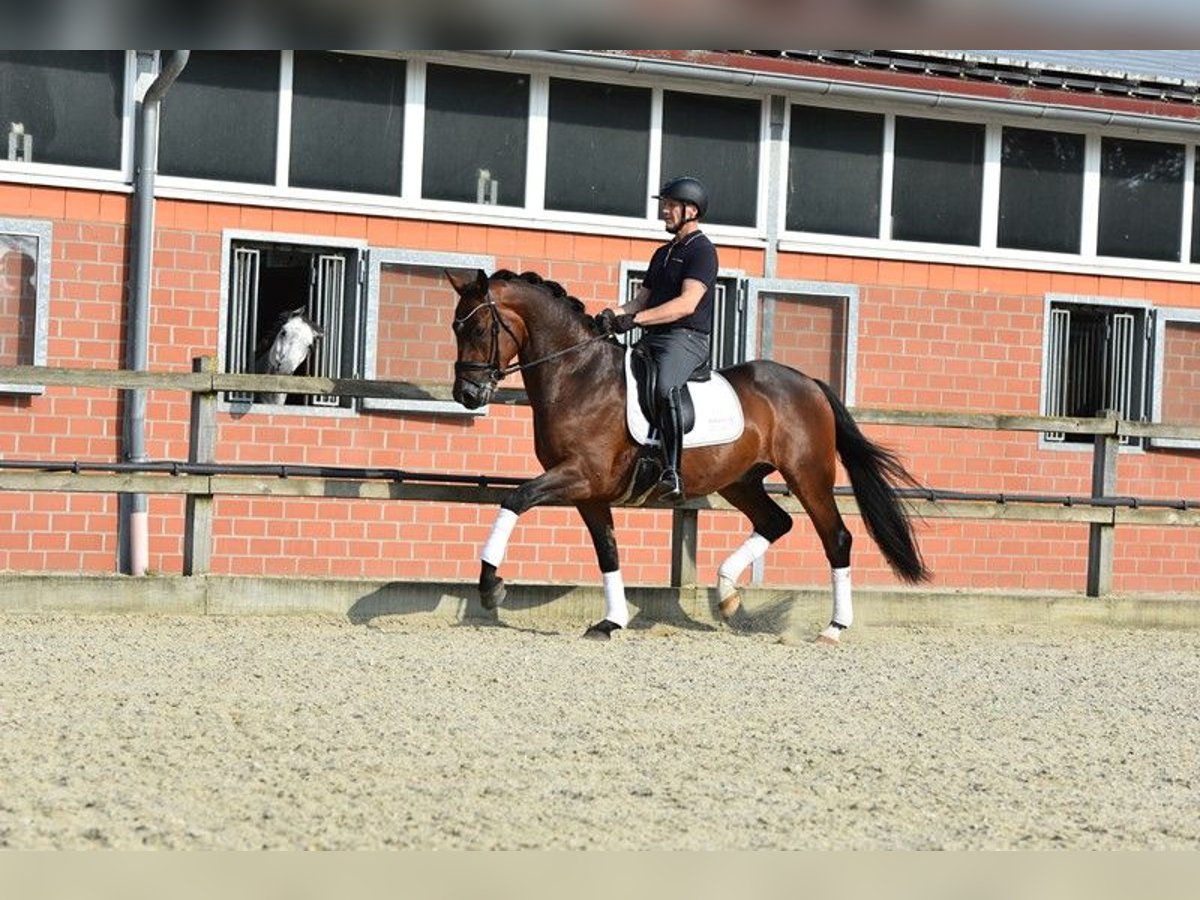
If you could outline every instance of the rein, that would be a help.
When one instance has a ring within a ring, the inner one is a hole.
[[[455,363],[455,371],[485,371],[491,381],[496,382],[513,373],[530,369],[563,356],[599,341],[607,339],[609,335],[595,335],[577,343],[526,363],[515,363],[503,367],[499,365],[499,333],[501,328],[518,344],[516,336],[500,314],[497,305],[488,292],[483,302],[461,319],[455,319],[453,325],[458,326],[464,324],[482,309],[487,308],[492,315],[491,330],[491,358],[489,362],[459,361]]]

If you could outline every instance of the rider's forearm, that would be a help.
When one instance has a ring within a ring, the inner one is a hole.
[[[684,318],[693,312],[697,304],[688,300],[683,295],[668,302],[652,308],[640,311],[635,317],[635,321],[638,326],[652,326],[669,324]]]

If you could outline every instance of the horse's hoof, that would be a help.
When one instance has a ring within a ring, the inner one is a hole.
[[[828,646],[836,646],[840,644],[841,629],[831,624],[820,633],[813,642],[819,645]]]
[[[733,617],[740,607],[741,603],[740,594],[736,592],[718,603],[718,608],[722,619],[727,621]]]
[[[486,591],[480,590],[480,599],[482,607],[486,610],[490,611],[495,609],[503,603],[506,597],[507,592],[503,580],[499,580],[493,587]]]
[[[583,639],[607,641],[611,639],[611,634],[622,627],[614,622],[606,619],[588,627],[583,635]]]

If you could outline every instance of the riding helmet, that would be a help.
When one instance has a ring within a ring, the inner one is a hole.
[[[708,201],[708,193],[702,183],[696,178],[689,176],[682,176],[669,180],[664,184],[655,198],[665,198],[693,204],[697,209],[697,217],[703,217],[707,211]]]

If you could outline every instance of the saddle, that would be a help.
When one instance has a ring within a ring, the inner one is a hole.
[[[645,349],[636,345],[630,351],[629,362],[634,380],[637,386],[637,399],[643,415],[652,423],[658,421],[657,411],[654,407],[655,391],[658,373]],[[682,404],[683,433],[688,433],[695,426],[695,408],[690,388],[682,392]],[[689,375],[688,382],[707,382],[712,378],[711,363],[706,359]]]
[[[729,381],[718,372],[713,372],[707,362],[698,368],[682,393],[681,400],[684,431],[683,447],[709,446],[733,441],[740,437],[744,429],[744,418],[740,400]],[[657,430],[652,424],[656,419],[647,414],[652,411],[653,384],[647,375],[655,369],[641,352],[632,350],[626,353],[625,367],[627,395],[626,410],[627,427],[634,441],[642,446],[659,445]]]
[[[651,409],[654,386],[652,380],[654,369],[644,353],[631,350],[625,355],[626,399],[626,422],[631,437],[641,448],[625,492],[613,503],[619,506],[640,506],[652,496],[662,472],[659,436],[648,413]],[[737,440],[744,431],[744,418],[740,400],[728,380],[705,363],[696,370],[681,397],[684,431],[683,448],[717,445]]]

